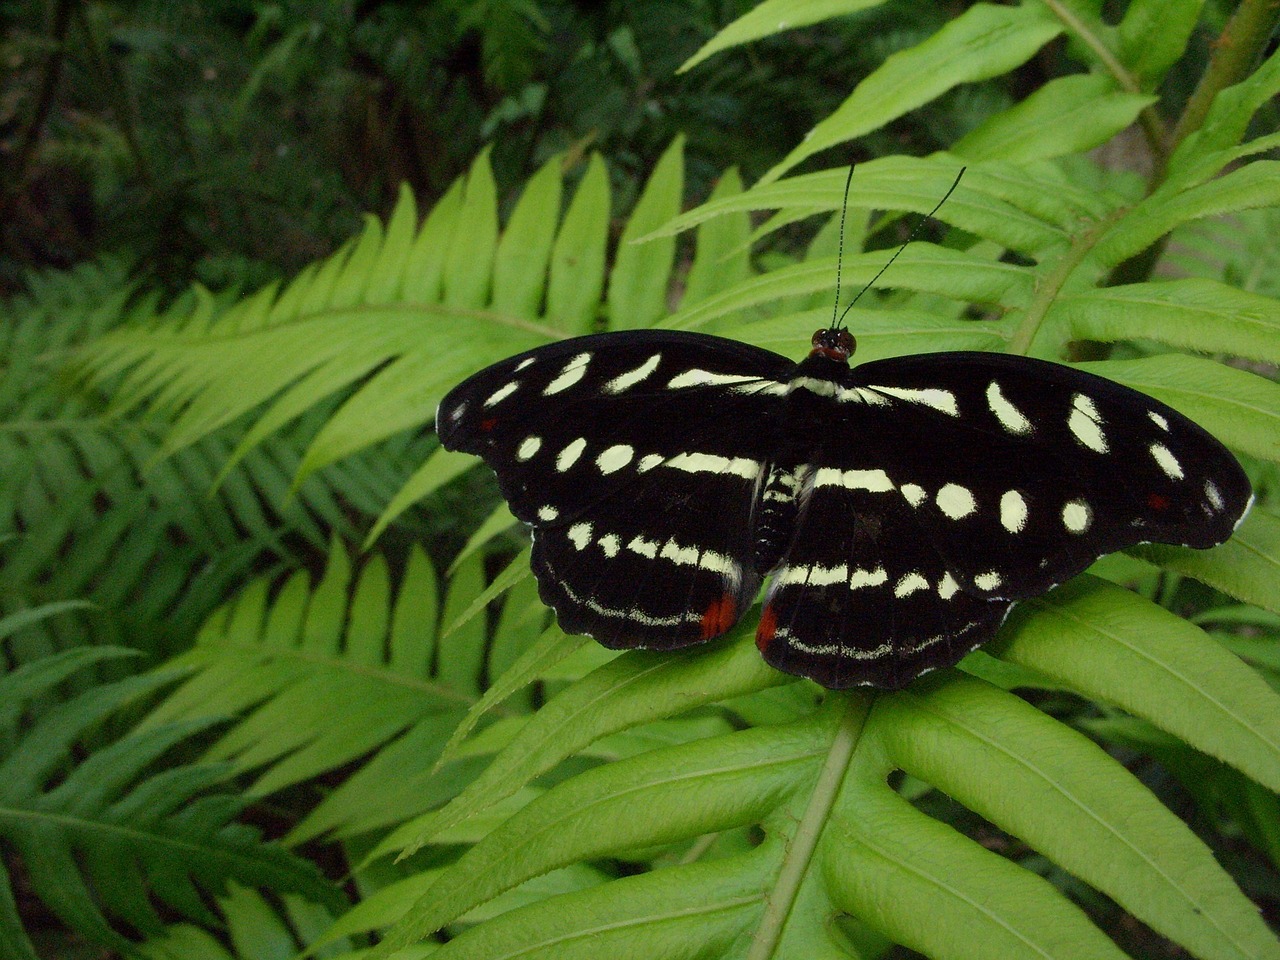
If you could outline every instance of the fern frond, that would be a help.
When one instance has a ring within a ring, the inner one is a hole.
[[[210,924],[216,920],[202,898],[223,893],[231,881],[300,895],[337,910],[344,900],[313,865],[259,839],[257,832],[235,821],[244,804],[235,795],[213,789],[228,776],[226,766],[169,766],[153,771],[159,759],[206,724],[182,723],[157,726],[96,747],[84,760],[74,761],[106,718],[173,678],[161,672],[92,687],[69,701],[46,704],[56,685],[89,666],[130,653],[116,648],[79,648],[36,661],[0,677],[0,702],[6,705],[0,757],[0,840],[22,870],[33,893],[68,927],[114,949],[131,952],[134,943],[112,923],[120,920],[137,931],[156,932],[163,926],[153,900],[179,915]],[[0,941],[15,947],[11,956],[34,956],[13,910],[9,874],[0,866]]]
[[[256,581],[206,622],[193,649],[164,668],[190,671],[190,675],[148,718],[143,730],[215,716],[236,718],[206,759],[230,763],[237,771],[259,771],[249,792],[263,796],[361,761],[363,765],[325,799],[290,835],[294,843],[331,830],[349,836],[414,816],[446,801],[475,769],[475,760],[451,767],[443,777],[430,777],[449,736],[481,694],[483,678],[504,668],[541,633],[546,614],[529,587],[509,593],[498,628],[488,645],[483,617],[446,632],[484,587],[482,557],[477,556],[457,569],[448,592],[439,598],[435,571],[423,552],[413,549],[394,589],[385,560],[375,556],[356,572],[341,545],[334,542],[325,575],[313,587],[305,573],[294,574],[272,592],[272,577]],[[497,712],[516,716],[531,704],[517,696]]]
[[[591,941],[612,956],[670,956],[665,931],[678,930],[714,955],[731,942],[767,943],[762,956],[831,949],[813,918],[844,911],[933,956],[984,956],[1121,956],[1069,901],[1038,877],[919,813],[885,784],[896,769],[932,785],[1113,897],[1150,925],[1205,957],[1276,956],[1280,945],[1197,838],[1116,762],[1076,733],[994,686],[954,675],[917,685],[905,695],[840,695],[795,720],[639,754],[563,782],[513,815],[437,878],[392,936],[389,946],[412,942],[526,878],[565,865],[665,843],[684,850],[700,836],[757,824],[767,837],[759,848],[713,863],[666,868],[517,910],[450,941],[445,956],[494,956],[537,929],[535,956],[574,955],[572,945],[591,931],[618,929],[618,940]],[[1052,622],[1059,617],[1087,626],[1063,648],[1040,652],[1031,667],[1099,697],[1125,674],[1104,663],[1110,652],[1155,663],[1126,685],[1130,695],[1161,688],[1156,673],[1183,675],[1192,664],[1198,681],[1180,703],[1126,701],[1126,707],[1164,726],[1222,707],[1245,722],[1234,731],[1204,716],[1185,725],[1213,731],[1211,749],[1270,785],[1280,779],[1280,699],[1245,667],[1202,635],[1166,644],[1138,606],[1121,635],[1100,584],[1023,614],[1008,644],[1032,648],[1037,629],[1068,642]],[[627,653],[551,701],[495,760],[494,767],[428,824],[445,832],[600,735],[661,714],[661,705],[724,698],[779,681],[753,658],[748,628],[721,650],[683,666],[647,653]],[[601,696],[625,685],[643,687],[644,698]],[[920,923],[940,910],[947,922]]]

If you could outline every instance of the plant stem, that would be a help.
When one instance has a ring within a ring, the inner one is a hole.
[[[1251,72],[1280,21],[1280,4],[1272,0],[1243,0],[1213,45],[1209,63],[1199,83],[1189,99],[1174,129],[1170,152],[1189,135],[1201,127],[1216,96],[1220,91],[1244,79]]]
[[[763,916],[748,951],[747,960],[767,960],[774,957],[786,927],[787,918],[799,895],[804,880],[812,864],[817,845],[827,824],[851,762],[874,698],[863,694],[845,692],[831,695],[840,700],[835,704],[842,712],[824,763],[802,816],[787,846],[777,878],[765,902]]]
[[[1213,45],[1209,63],[1177,122],[1165,150],[1157,154],[1157,163],[1148,187],[1148,194],[1153,192],[1165,181],[1168,160],[1182,141],[1202,126],[1216,96],[1224,89],[1245,79],[1250,73],[1280,21],[1280,4],[1273,0],[1243,0]],[[1114,286],[1147,281],[1169,242],[1166,236],[1112,270],[1107,285]]]

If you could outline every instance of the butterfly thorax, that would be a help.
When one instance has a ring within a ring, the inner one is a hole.
[[[829,331],[820,331],[815,336],[815,348],[807,358],[796,365],[787,380],[784,422],[788,427],[778,438],[778,457],[769,465],[757,504],[754,535],[754,567],[762,576],[773,569],[785,553],[795,528],[798,511],[805,497],[805,489],[821,459],[820,451],[831,439],[827,434],[831,423],[841,418],[837,397],[851,373],[842,344],[833,347],[817,347],[817,341]]]

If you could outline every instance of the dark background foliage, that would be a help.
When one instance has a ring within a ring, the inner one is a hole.
[[[215,287],[253,286],[317,260],[354,232],[362,212],[388,213],[399,182],[410,183],[424,208],[429,206],[489,142],[498,182],[509,189],[523,182],[550,154],[598,150],[609,158],[620,210],[630,207],[637,183],[677,133],[687,134],[687,192],[700,199],[724,169],[737,165],[748,182],[758,177],[843,99],[850,85],[895,50],[911,46],[949,20],[964,5],[902,1],[735,50],[683,75],[676,68],[719,29],[755,5],[748,0],[648,0],[577,4],[561,0],[434,0],[430,2],[81,2],[77,0],[14,0],[0,7],[4,69],[0,91],[0,282],[12,290],[25,266],[67,266],[105,251],[122,252],[171,291],[195,278]],[[1026,94],[1061,66],[1056,48],[1014,74],[946,95],[847,152],[849,161],[896,152],[921,155],[953,142],[983,118]],[[1168,86],[1165,96],[1186,97],[1191,80]]]

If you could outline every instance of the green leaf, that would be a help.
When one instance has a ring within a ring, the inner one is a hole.
[[[892,940],[934,957],[960,957],[997,960],[1013,957],[1055,957],[1124,958],[1124,954],[1050,885],[993,852],[978,847],[952,828],[924,816],[887,790],[863,793],[831,827],[839,849],[824,860],[824,874],[838,907],[865,919]]]
[[[679,68],[679,72],[686,72],[718,52],[791,29],[803,27],[829,19],[862,11],[880,5],[885,0],[766,0],[719,31]]]
[[[1204,6],[1204,0],[1136,0],[1128,6],[1117,28],[1120,58],[1137,78],[1144,90],[1153,90],[1167,72],[1183,55]]]
[[[895,695],[830,694],[824,707],[800,720],[660,748],[578,774],[528,802],[436,877],[374,955],[418,940],[526,879],[566,863],[625,854],[644,841],[680,845],[706,833],[759,822],[765,842],[707,864],[662,868],[511,911],[459,935],[444,948],[445,956],[493,956],[518,944],[531,955],[572,955],[589,932],[621,957],[644,945],[648,957],[684,957],[690,949],[721,952],[731,939],[758,956],[793,955],[802,943],[806,956],[846,956],[819,920],[839,910],[901,942],[940,957],[974,957],[974,944],[992,944],[977,956],[1005,957],[1027,949],[1063,959],[1123,955],[1058,891],[1038,876],[914,810],[890,790],[885,780],[895,768],[936,787],[1121,902],[1145,923],[1214,960],[1280,956],[1280,945],[1197,837],[1117,762],[1086,738],[1005,691],[951,674]],[[679,945],[664,938],[676,918],[691,915],[702,921]],[[656,910],[644,898],[659,888],[682,911]],[[921,911],[939,912],[948,923],[920,925]],[[494,763],[521,762],[516,755],[499,754]],[[717,904],[712,925],[702,909]]]
[[[675,253],[675,241],[667,235],[650,240],[647,236],[678,214],[682,200],[683,178],[683,138],[677,138],[658,161],[621,236],[614,266],[610,274],[608,296],[611,329],[625,329],[651,326],[667,312],[667,290]]]
[[[915,241],[904,248],[891,270],[875,286],[928,292],[971,302],[1018,304],[1030,299],[1032,278],[1023,267],[986,260],[970,254]],[[754,307],[806,293],[831,291],[836,271],[836,258],[821,257],[745,280],[671,316],[663,325],[678,329],[703,329],[713,320]],[[846,255],[840,274],[855,289],[872,281],[885,264],[884,251]],[[735,331],[735,338],[751,341],[750,324],[745,331]],[[813,330],[802,327],[793,332],[807,339]]]
[[[606,250],[610,210],[610,199],[608,178],[604,163],[597,154],[592,154],[586,171],[568,208],[553,248],[547,295],[547,319],[556,329],[571,334],[589,333],[598,311],[604,286]]]
[[[763,176],[761,183],[771,182],[804,160],[825,149],[873,131],[959,85],[998,76],[1024,63],[1063,30],[1062,25],[1040,4],[1005,7],[979,2],[951,21],[928,40],[890,56],[884,64],[862,81],[838,109],[806,134],[804,142]]]
[[[1007,693],[974,680],[963,680],[876,702],[878,726],[893,764],[934,786],[1009,833],[1024,840],[1065,869],[1108,894],[1138,918],[1203,958],[1280,957],[1280,944],[1267,929],[1253,904],[1239,891],[1198,838],[1136,779],[1092,742]],[[844,820],[862,837],[881,838],[858,802],[850,802]],[[909,837],[910,848],[925,851],[930,847],[922,830]],[[1007,895],[999,901],[1008,913],[1022,913],[1022,905]],[[1023,930],[1038,929],[1032,918],[1023,914]],[[850,800],[863,801],[869,792],[846,794]],[[984,920],[980,929],[1004,926]],[[992,783],[1001,783],[1005,789],[991,791]],[[944,928],[941,938],[958,935]],[[1066,955],[1097,955],[1085,951]]]
[[[1280,786],[1280,698],[1257,674],[1195,626],[1120,587],[1085,575],[1016,608],[999,648],[1001,657],[1059,680],[1089,697],[1121,706],[1274,789]]]
[[[437,598],[436,571],[419,548],[412,548],[398,583],[393,585],[384,559],[376,557],[354,572],[343,548],[334,546],[323,580],[313,589],[304,573],[290,578],[271,596],[269,578],[258,581],[208,621],[195,648],[173,662],[191,674],[148,718],[147,727],[212,716],[235,718],[209,755],[233,764],[239,771],[260,771],[251,791],[269,794],[362,761],[368,765],[384,754],[396,756],[396,775],[407,784],[426,778],[450,733],[476,699],[486,653],[484,621],[478,620],[442,638],[436,616],[448,624],[484,589],[481,556],[459,567],[442,604]],[[350,830],[384,817],[389,802],[404,819],[443,801],[428,794],[346,790],[341,787],[294,831],[296,837],[313,836],[316,823]]]
[[[954,155],[972,161],[993,160],[1024,162],[1051,158],[1084,151],[1100,145],[1133,123],[1141,110],[1155,101],[1156,97],[1118,91],[1113,80],[1101,74],[1078,74],[1052,79],[1014,106],[989,118],[954,144],[949,151]]]
[[[1023,170],[1016,177],[1011,174],[1020,168],[984,165],[970,168],[935,217],[1007,248],[1031,253],[1063,247],[1070,239],[1067,226],[1098,207],[1098,198],[1055,179],[1047,183]],[[914,158],[894,156],[861,163],[854,168],[849,203],[854,207],[930,212],[956,181],[962,165],[954,158]],[[841,209],[848,169],[800,175],[775,182],[763,181],[742,194],[707,203],[675,218],[654,235],[677,233],[718,215],[742,210],[799,209],[806,212]]]
[[[1156,192],[1137,206],[1102,238],[1095,253],[1103,263],[1114,265],[1140,252],[1176,226],[1191,220],[1242,210],[1280,205],[1280,161],[1259,160],[1209,181],[1183,190],[1172,184]]]
[[[408,913],[397,942],[406,943],[424,937],[474,907],[532,877],[555,867],[615,854],[631,848],[665,843],[755,823],[795,789],[806,787],[814,769],[813,760],[825,751],[821,736],[811,723],[791,728],[745,731],[670,748],[648,751],[638,757],[597,768],[545,793],[466,852],[456,866],[426,891]]]
[[[491,292],[491,278],[498,234],[496,188],[486,150],[474,162],[468,175],[456,227],[451,237],[444,265],[444,303],[451,308],[481,308],[488,303]]]
[[[413,504],[439,489],[475,465],[475,460],[472,456],[437,448],[415,471],[388,504],[373,526],[365,542],[366,548],[372,545],[395,519]]]
[[[1210,551],[1199,551],[1149,544],[1133,548],[1132,552],[1177,572],[1190,576],[1248,603],[1280,614],[1280,596],[1274,587],[1280,580],[1280,519],[1272,512],[1255,505],[1228,542]]]
[[[752,645],[722,640],[691,655],[630,651],[606,663],[560,693],[540,709],[489,769],[449,806],[421,822],[411,822],[383,843],[379,851],[408,849],[410,853],[437,834],[511,795],[533,778],[603,736],[704,704],[794,680],[765,666]],[[742,634],[741,626],[729,636]]]
[[[1280,301],[1210,280],[1190,279],[1108,287],[1060,297],[1050,308],[1049,321],[1065,324],[1075,339],[1109,342],[1144,338],[1206,353],[1226,353],[1271,363],[1280,363]]]
[[[748,250],[752,225],[744,212],[738,215],[717,218],[700,226],[697,235],[696,254],[685,280],[681,308],[685,309],[715,293],[728,289],[749,278],[752,272]],[[741,194],[742,184],[736,169],[730,169],[719,181],[709,198],[709,202]]]
[[[68,927],[101,944],[129,953],[133,943],[107,920],[110,915],[137,931],[154,932],[161,927],[156,905],[204,923],[214,920],[203,899],[223,892],[231,880],[268,887],[278,894],[292,892],[338,907],[343,900],[311,864],[261,841],[256,832],[234,821],[244,802],[230,794],[211,790],[228,772],[217,766],[170,765],[152,773],[148,772],[171,748],[208,725],[208,721],[166,724],[111,740],[101,735],[101,722],[174,677],[171,670],[90,687],[73,699],[50,704],[45,695],[51,685],[78,668],[121,652],[77,650],[40,661],[0,677],[4,702],[11,712],[35,718],[16,736],[7,737],[0,755],[0,836],[22,867],[31,893]],[[15,946],[14,957],[28,953],[16,912],[3,904],[11,898],[6,874],[0,874],[0,941]]]
[[[1216,95],[1202,126],[1189,134],[1177,148],[1168,163],[1168,183],[1198,183],[1212,176],[1228,162],[1233,153],[1231,149],[1241,142],[1255,113],[1280,93],[1280,50],[1272,53],[1257,70],[1240,82],[1222,90]]]
[[[504,313],[536,319],[539,314],[560,211],[561,187],[560,156],[550,158],[527,183],[519,201],[504,230],[494,259],[492,309]]]

